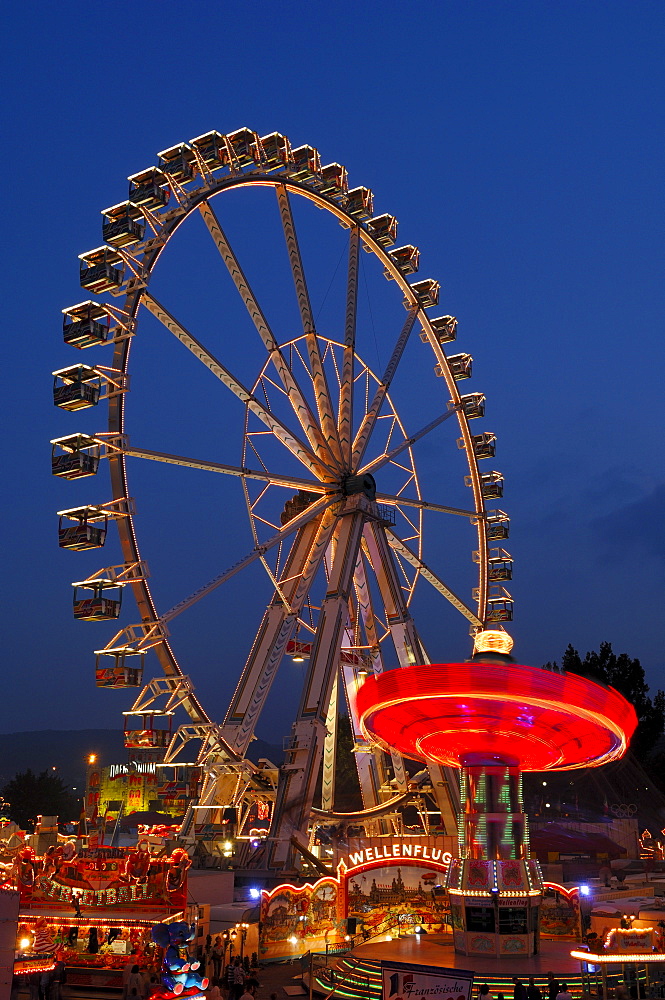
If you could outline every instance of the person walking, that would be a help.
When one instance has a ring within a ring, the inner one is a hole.
[[[39,1000],[51,1000],[51,987],[54,969],[50,969],[41,973],[39,984]]]
[[[143,969],[140,969],[140,975],[142,982],[142,989],[141,996],[144,998],[148,996],[150,991],[150,985],[151,979],[150,974],[147,968]]]
[[[540,989],[535,985],[534,977],[529,977],[527,989],[526,990],[527,1000],[542,1000],[542,993]]]
[[[130,956],[128,962],[123,966],[122,975],[122,1000],[127,1000],[128,994],[128,984],[130,975],[135,964],[134,956]]]
[[[140,973],[140,969],[138,964],[134,964],[131,969],[128,979],[127,988],[127,994],[129,998],[139,999],[143,996],[144,982]]]
[[[210,957],[212,964],[212,979],[217,980],[221,979],[223,958],[224,952],[221,938],[218,934],[215,938],[210,951]]]
[[[228,992],[228,1000],[234,1000],[235,990],[234,985],[235,981],[234,977],[235,973],[235,968],[233,963],[230,958],[226,970],[226,985]]]
[[[525,987],[517,977],[513,977],[513,996],[514,1000],[527,1000],[527,991]]]
[[[30,1000],[39,1000],[40,982],[41,977],[40,973],[36,972],[28,974],[28,983]]]
[[[234,965],[234,996],[235,1000],[240,1000],[240,998],[244,993],[245,975],[243,966],[240,957],[237,955]]]
[[[61,1000],[61,994],[62,986],[67,982],[65,962],[58,958],[55,964],[52,974],[50,992],[50,1000]]]
[[[259,980],[258,980],[254,971],[250,971],[249,975],[246,976],[245,981],[245,989],[255,995],[260,986]]]
[[[203,949],[203,959],[202,963],[203,975],[207,975],[209,979],[213,979],[212,970],[212,937],[210,933],[208,933],[205,939],[205,943]]]

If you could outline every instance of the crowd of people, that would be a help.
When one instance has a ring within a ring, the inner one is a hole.
[[[534,977],[529,977],[527,987],[517,977],[513,977],[513,1000],[573,1000],[572,995],[569,991],[566,983],[558,981],[552,973],[548,973],[548,984],[546,989],[542,990],[535,983]],[[505,995],[501,992],[497,992],[493,997],[486,983],[485,984],[479,987],[479,994],[480,1000],[505,1000]]]
[[[512,1000],[573,1000],[573,996],[566,982],[558,981],[552,972],[547,974],[548,980],[547,987],[541,989],[536,985],[533,977],[529,977],[527,986],[517,978],[513,977],[513,993]],[[502,992],[491,993],[488,984],[482,984],[478,990],[478,1000],[511,1000]],[[624,985],[618,985],[612,994],[617,1000],[630,1000],[630,993]],[[588,993],[582,992],[579,1000],[592,1000]]]
[[[231,960],[224,966],[224,950],[221,943],[221,938],[217,938],[215,942],[209,941],[199,958],[201,962],[200,972],[209,978],[210,984],[205,993],[210,1000],[255,1000],[257,990],[260,985],[248,956],[243,959],[238,956]],[[123,971],[123,1000],[148,1000],[153,991],[159,988],[160,982],[159,977],[140,967],[132,957]],[[29,1000],[60,1000],[59,997],[40,997]],[[272,995],[270,1000],[277,1000]]]
[[[225,963],[227,954],[219,935],[214,940],[208,934],[205,947],[199,951],[200,973],[210,980],[206,994],[209,1000],[256,1000],[256,994],[260,984],[256,975],[257,969],[248,956],[231,958]],[[19,993],[28,990],[30,1000],[62,1000],[62,987],[67,981],[65,962],[58,958],[52,970],[32,973],[26,976],[14,975],[12,985],[12,1000],[18,1000]],[[122,972],[122,1000],[148,1000],[153,992],[160,989],[162,983],[158,973],[139,964],[137,954],[131,954]],[[270,1000],[277,1000],[276,994],[271,994]]]
[[[209,1000],[255,1000],[260,984],[256,974],[257,969],[248,956],[231,958],[225,965],[225,950],[219,936],[213,941],[209,934],[205,947],[200,954],[201,963],[211,982],[206,992]],[[488,984],[481,984],[478,989],[478,1000],[574,1000],[566,983],[558,981],[552,973],[548,973],[548,985],[542,989],[536,985],[533,977],[529,977],[527,986],[514,976],[512,999],[502,992],[491,993]],[[22,977],[15,976],[12,991],[12,1000],[17,1000],[19,989],[24,988],[23,983],[28,987],[30,1000],[62,1000],[62,987],[67,981],[66,967],[62,960],[57,960],[53,969],[42,973],[36,972],[29,975],[21,982]],[[123,970],[122,985],[122,1000],[149,1000],[151,993],[159,988],[160,980],[158,975],[140,967],[136,962],[136,956],[132,956]],[[620,986],[616,991],[617,1000],[629,1000],[629,992]],[[272,992],[269,1000],[277,1000],[277,994]],[[580,1000],[587,1000],[583,993]]]
[[[210,1000],[254,1000],[260,984],[256,976],[256,967],[252,965],[249,956],[234,956],[224,966],[225,948],[220,935],[216,936],[214,940],[208,934],[203,953],[207,974],[210,980],[210,987],[208,994]]]
[[[123,1000],[145,1000],[153,990],[159,986],[159,977],[140,966],[136,961],[136,957],[132,956],[124,968],[122,980],[123,988]]]
[[[27,984],[30,1000],[61,1000],[62,987],[66,982],[66,968],[64,962],[57,960],[52,969],[42,972],[34,972],[25,977],[14,975],[12,982],[11,994],[12,1000],[16,998],[23,987],[23,981]]]

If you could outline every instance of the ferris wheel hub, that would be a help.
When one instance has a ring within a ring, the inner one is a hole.
[[[363,494],[370,500],[374,501],[376,498],[376,483],[374,477],[368,473],[357,475],[350,475],[343,479],[341,483],[342,492],[345,496],[349,496],[359,494]]]

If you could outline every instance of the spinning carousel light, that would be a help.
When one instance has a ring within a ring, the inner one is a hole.
[[[518,760],[522,771],[562,770],[599,765],[622,757],[638,721],[633,706],[615,690],[574,674],[559,674],[512,663],[498,665],[476,662],[414,666],[369,677],[358,690],[357,701],[361,729],[367,741],[399,752],[407,757],[459,768],[467,755],[478,752]]]
[[[491,652],[509,655],[512,649],[514,642],[510,635],[504,631],[494,630],[485,630],[476,634],[474,641],[474,653],[482,653]]]

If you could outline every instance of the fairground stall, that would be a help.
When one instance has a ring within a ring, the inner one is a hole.
[[[120,987],[122,971],[131,955],[142,968],[157,971],[159,959],[151,938],[151,926],[181,920],[185,915],[189,858],[180,848],[169,854],[151,855],[147,841],[142,841],[134,848],[96,847],[77,850],[74,843],[50,849],[44,856],[37,856],[32,848],[26,846],[16,855],[14,875],[20,895],[18,939],[25,951],[61,957],[68,967],[68,983],[75,986]]]

